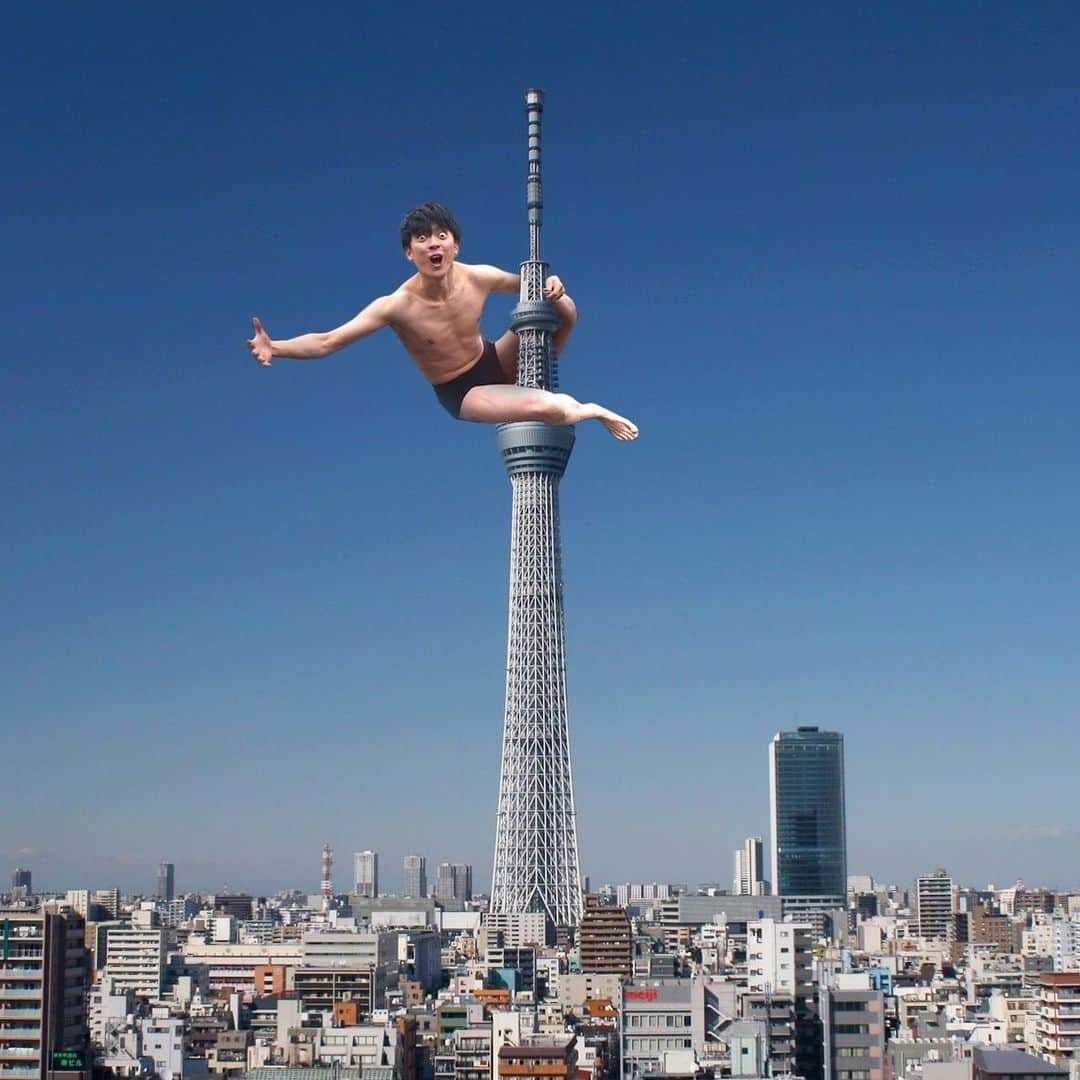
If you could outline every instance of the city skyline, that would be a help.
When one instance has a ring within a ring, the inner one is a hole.
[[[376,894],[406,897],[431,894],[426,869],[429,855],[414,849],[401,854],[383,847],[354,852],[352,859],[354,880],[362,864],[367,874],[373,873]],[[582,866],[582,874],[594,883],[616,884],[624,881],[677,883],[687,885],[691,890],[707,882],[736,895],[730,872],[733,851],[717,852],[721,860],[713,874],[702,872],[688,874],[654,873],[634,874],[592,873],[588,865]],[[777,732],[764,748],[767,760],[763,765],[767,798],[763,818],[769,822],[772,800],[767,789],[775,774],[777,749],[785,737],[790,741],[837,741],[839,748],[841,830],[846,841],[847,834],[844,804],[846,798],[845,741],[843,733],[823,731],[811,726],[802,726],[795,732]],[[235,875],[216,884],[197,870],[190,888],[178,888],[177,892],[209,893],[235,891],[270,895],[290,889],[318,893],[319,878],[311,888],[303,872],[289,880],[279,879],[277,887],[260,889],[247,886],[242,876]],[[849,855],[846,859],[846,880],[865,875],[872,877],[878,886],[892,885],[903,889],[914,888],[919,880],[936,873],[935,867],[956,865],[959,859],[930,857],[908,875],[877,871],[861,863],[852,864]],[[1057,880],[1026,878],[1022,874],[975,877],[953,874],[952,879],[968,888],[981,888],[991,885],[1001,888],[1022,880],[1028,888],[1067,888],[1080,886],[1080,879],[1069,879],[1067,869],[1063,868],[1063,877]],[[740,855],[745,859],[752,843],[761,847],[762,866],[766,873],[776,874],[775,843],[771,829],[764,829],[763,836],[747,836],[735,851],[737,869]],[[136,870],[128,869],[109,878],[79,879],[79,887],[98,888],[137,881]],[[5,873],[12,874],[18,869],[34,874],[40,892],[61,891],[75,887],[70,881],[59,884],[43,882],[42,873],[33,866],[17,867],[13,864]],[[155,860],[157,877],[146,895],[153,895],[160,887],[163,868],[168,866],[170,886],[175,872],[175,861]],[[434,866],[461,866],[468,869],[471,881],[475,862],[450,863],[439,856],[431,859]],[[482,860],[478,860],[482,871],[474,892],[488,895],[484,881],[490,882],[490,863],[486,879]],[[401,872],[388,878],[378,870],[380,861],[386,866],[401,867]],[[29,864],[31,851],[24,848],[19,853],[22,863]],[[769,881],[769,894],[778,895],[779,881]],[[1021,839],[1038,840],[1029,831],[1017,834]],[[206,860],[197,858],[192,862],[195,868],[206,867]],[[343,894],[351,890],[338,886],[334,894]],[[726,854],[727,873],[721,863]],[[136,860],[122,859],[130,867]],[[133,887],[132,892],[138,894],[142,889]]]
[[[330,360],[257,369],[242,345],[254,314],[279,335],[336,325],[407,276],[395,229],[407,207],[435,198],[451,206],[463,229],[461,259],[516,268],[522,259],[521,91],[546,88],[545,247],[581,314],[559,373],[565,390],[634,415],[643,433],[631,447],[584,428],[560,491],[581,869],[593,879],[729,880],[732,850],[768,829],[767,741],[807,724],[845,733],[849,870],[906,883],[942,864],[955,879],[1073,886],[1080,830],[1070,738],[1080,681],[1074,642],[1080,587],[1068,539],[1079,530],[1075,298],[1080,287],[1074,43],[1080,12],[1058,8],[746,10],[584,11],[565,27],[480,3],[466,23],[435,7],[302,13],[270,3],[255,24],[238,11],[20,8],[9,13],[14,52],[2,75],[16,115],[3,176],[12,362],[0,366],[0,431],[5,505],[3,717],[20,762],[0,790],[0,862],[33,869],[35,887],[152,887],[159,861],[175,863],[177,889],[318,887],[318,850],[379,850],[393,873],[406,853],[473,864],[475,890],[489,889],[506,641],[506,481],[488,429],[449,421],[388,330]],[[444,86],[401,77],[401,49],[420,25],[466,75]],[[261,61],[295,41],[287,78],[267,79]],[[513,301],[493,300],[482,330],[501,333]],[[1003,778],[1025,794],[1021,811],[996,796]]]
[[[156,882],[150,865],[152,871],[147,884],[134,869],[107,879],[103,874],[83,874],[76,879],[39,882],[37,870],[29,868],[35,874],[31,896],[63,896],[73,891],[100,892],[118,888],[122,896],[156,898]],[[176,896],[235,896],[269,897],[297,893],[315,897],[319,895],[319,880],[317,874],[314,880],[281,880],[272,888],[256,888],[239,878],[215,883],[209,879],[192,878],[190,885],[176,888]],[[648,886],[657,884],[685,887],[692,896],[702,886],[735,897],[729,873],[726,877],[700,874],[676,878],[653,875],[620,875],[591,880],[592,892],[610,887],[614,889],[626,884]],[[1016,877],[966,879],[949,874],[955,889],[980,891],[1009,889],[1019,883],[1027,890],[1049,889],[1066,892],[1080,890],[1080,881],[1061,885],[1046,881],[1028,880]],[[872,875],[856,868],[849,876],[849,880],[873,879],[875,889],[898,889],[908,892],[914,906],[920,881],[932,877],[936,871],[924,867],[910,878]],[[407,894],[402,881],[391,888],[380,888],[380,898],[414,899]],[[334,896],[346,896],[356,892],[343,886],[334,889]],[[473,889],[474,895],[488,897],[488,891]],[[428,891],[428,898],[437,899],[432,883]],[[454,864],[470,868],[472,864]],[[765,896],[777,895],[769,891]]]

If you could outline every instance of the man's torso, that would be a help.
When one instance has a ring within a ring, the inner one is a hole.
[[[489,290],[467,264],[455,263],[453,285],[448,296],[437,300],[428,299],[418,291],[419,274],[407,280],[392,294],[393,312],[389,324],[428,381],[435,384],[447,382],[470,368],[481,355],[483,344],[479,329],[482,312]]]

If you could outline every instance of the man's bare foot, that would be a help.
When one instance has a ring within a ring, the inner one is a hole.
[[[624,441],[632,441],[638,437],[639,429],[632,421],[600,406],[593,406],[595,418],[599,420],[615,438]]]

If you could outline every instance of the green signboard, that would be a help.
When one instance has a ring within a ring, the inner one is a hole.
[[[86,1071],[86,1057],[82,1051],[70,1050],[54,1050],[52,1054],[52,1071]]]

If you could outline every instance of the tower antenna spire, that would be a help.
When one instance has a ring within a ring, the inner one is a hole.
[[[517,384],[526,387],[550,390],[557,389],[558,380],[555,361],[551,352],[551,338],[558,326],[558,319],[553,308],[544,298],[544,288],[548,267],[541,259],[540,243],[543,209],[541,166],[541,121],[544,95],[542,90],[533,88],[526,91],[528,156],[527,193],[526,201],[529,236],[529,259],[521,264],[519,301],[510,314],[510,325],[519,337]]]
[[[543,204],[541,169],[541,123],[544,95],[542,89],[530,88],[525,95],[527,110],[528,136],[528,164],[527,201],[530,247],[530,261],[539,262],[541,258],[540,249],[540,233],[542,224]]]

